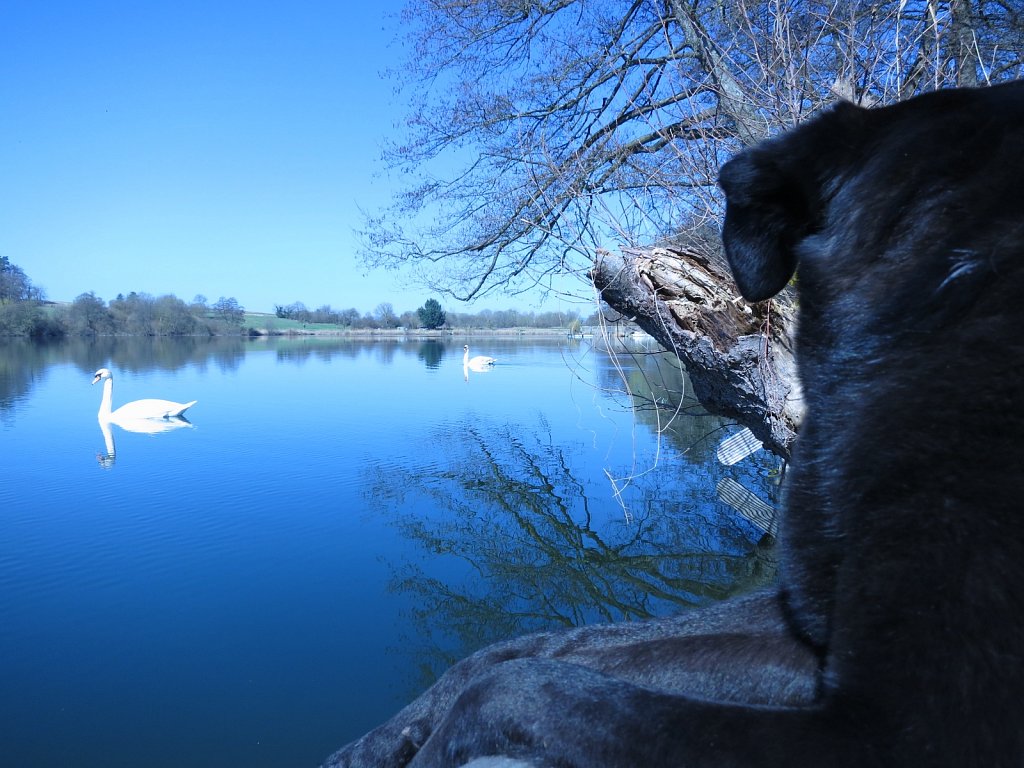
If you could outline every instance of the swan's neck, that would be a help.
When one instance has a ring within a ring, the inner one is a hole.
[[[107,378],[103,384],[103,393],[98,415],[98,419],[108,419],[112,411],[112,378]]]
[[[470,356],[469,350],[465,350],[464,353],[464,365],[468,364]]]

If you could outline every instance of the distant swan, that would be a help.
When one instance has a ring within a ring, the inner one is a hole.
[[[478,356],[470,358],[468,345],[464,345],[464,356],[463,363],[465,367],[476,369],[482,369],[492,365],[498,361],[495,358],[487,356]]]
[[[158,399],[143,399],[127,403],[112,411],[112,374],[109,369],[101,368],[95,373],[92,384],[104,381],[103,394],[97,418],[102,422],[126,423],[146,419],[177,419],[184,418],[184,412],[198,401],[194,401],[184,404]],[[144,431],[138,428],[131,431]]]

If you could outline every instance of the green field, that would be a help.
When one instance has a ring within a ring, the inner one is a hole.
[[[345,326],[327,323],[308,323],[296,320],[278,317],[271,313],[245,312],[244,327],[279,333],[286,333],[290,331],[331,331],[338,332],[346,330]]]

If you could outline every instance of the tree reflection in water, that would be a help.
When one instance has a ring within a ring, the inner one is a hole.
[[[585,467],[578,451],[555,442],[548,424],[543,420],[533,433],[520,427],[452,429],[438,436],[437,445],[445,454],[439,465],[453,469],[431,474],[383,472],[371,485],[371,505],[394,518],[397,528],[423,551],[422,561],[393,564],[392,588],[411,597],[411,625],[417,636],[403,639],[403,650],[415,654],[425,685],[456,660],[489,643],[529,631],[601,621],[635,620],[664,615],[766,583],[775,576],[770,548],[759,546],[736,520],[714,502],[714,473],[656,471],[636,478],[630,486],[628,523],[599,469]]]

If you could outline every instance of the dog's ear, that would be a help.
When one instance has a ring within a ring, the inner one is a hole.
[[[807,234],[810,204],[798,179],[794,178],[777,162],[771,145],[748,150],[726,163],[720,170],[719,183],[726,194],[727,205],[722,235],[725,252],[741,294],[750,301],[759,301],[775,295],[787,284],[797,268],[796,244]]]
[[[744,151],[720,168],[719,183],[726,195],[727,204],[722,236],[726,254],[741,294],[750,301],[766,300],[783,289],[797,269],[797,244],[819,227],[822,213],[822,185],[828,181],[820,176],[819,169],[840,169],[845,154],[866,110],[842,102],[798,129]]]

